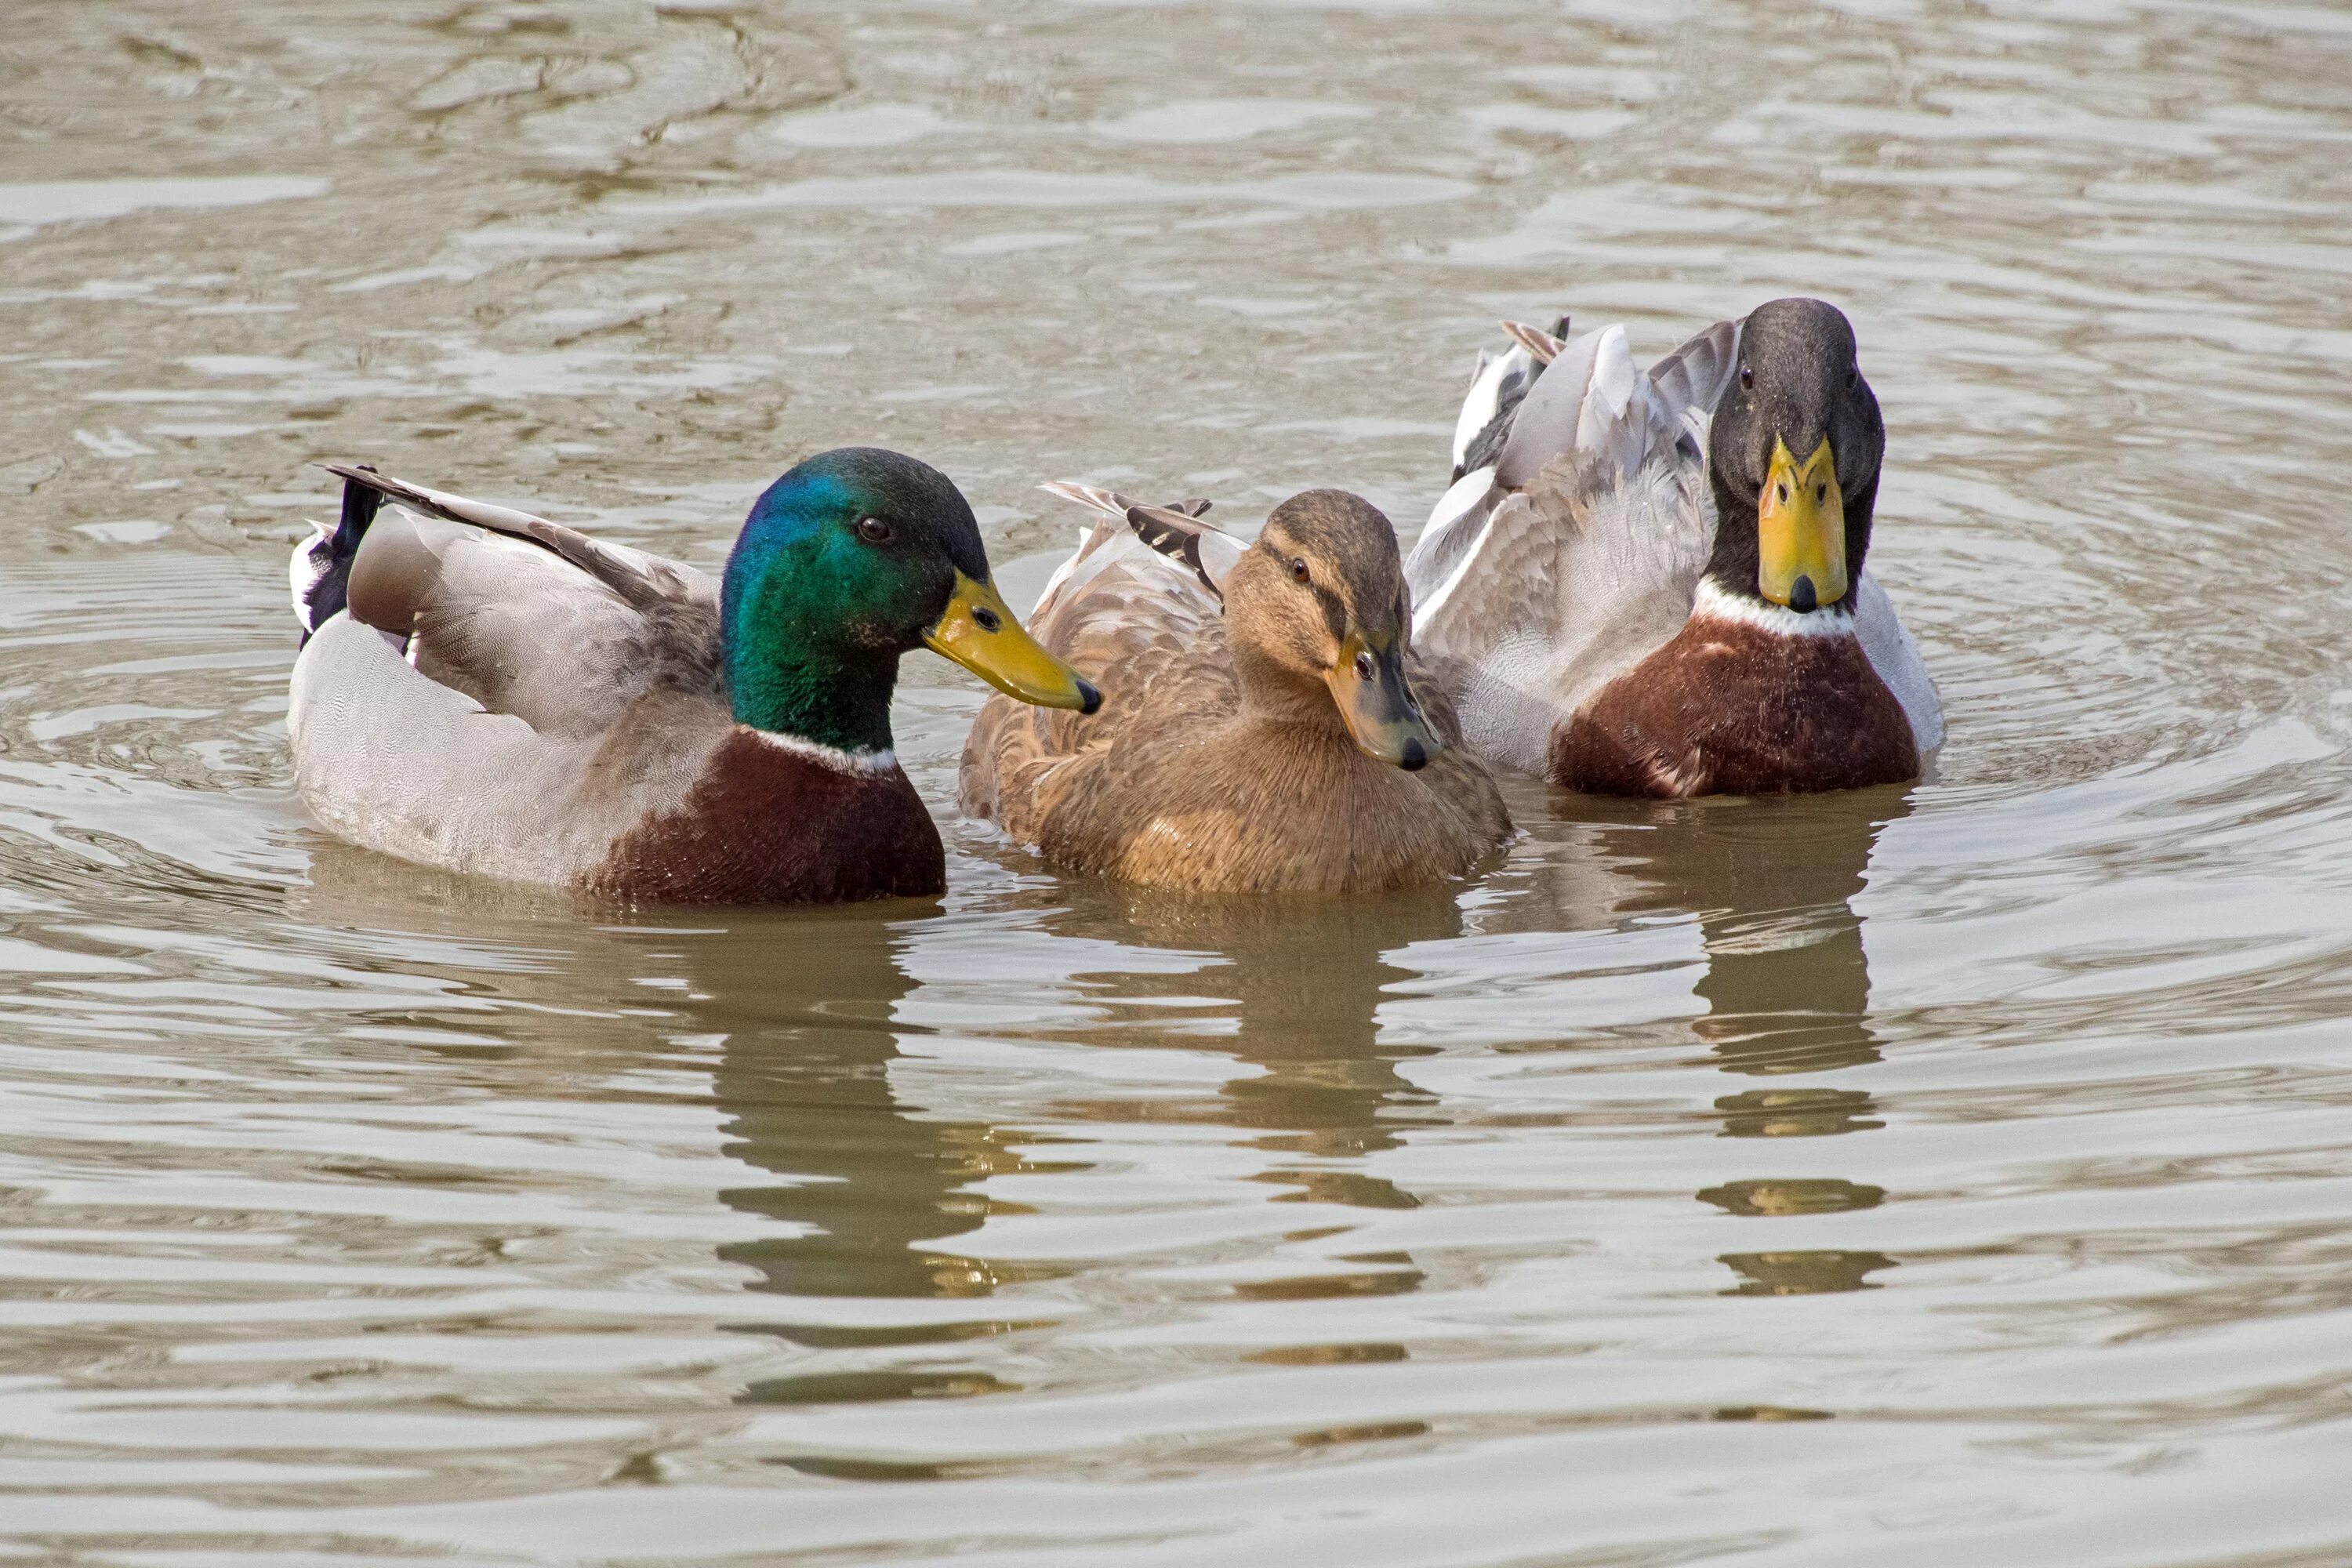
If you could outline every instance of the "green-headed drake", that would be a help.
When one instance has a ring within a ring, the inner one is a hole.
[[[995,590],[972,511],[951,480],[919,460],[876,448],[844,448],[808,458],[776,480],[753,505],[720,581],[683,564],[598,541],[541,518],[334,464],[346,483],[340,525],[296,550],[291,580],[306,641],[292,677],[289,721],[299,792],[320,825],[348,841],[419,862],[633,901],[811,902],[940,893],[945,863],[939,832],[895,757],[888,711],[901,655],[926,644],[1019,700],[1093,712],[1098,693],[1028,637]]]

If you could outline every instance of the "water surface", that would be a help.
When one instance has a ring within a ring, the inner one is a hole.
[[[185,1568],[412,1563],[1638,1565],[2294,1568],[2352,1561],[2352,900],[2345,468],[2352,462],[2352,24],[2333,8],[2179,4],[1749,5],[695,5],[16,0],[0,45],[0,1533],[13,1560]],[[1622,321],[1645,355],[1772,295],[1801,290],[1850,311],[1891,430],[1874,560],[1942,681],[1951,740],[1919,787],[1782,803],[1606,804],[1512,784],[1524,837],[1475,884],[1361,903],[1196,904],[1060,879],[952,810],[955,752],[982,692],[933,658],[908,660],[899,746],[950,841],[944,900],[846,911],[614,915],[341,848],[307,827],[285,787],[286,549],[333,496],[315,460],[358,458],[710,565],[759,488],[808,450],[881,441],[945,467],[1026,581],[1079,521],[1031,487],[1064,475],[1217,500],[1242,525],[1309,483],[1360,489],[1412,531],[1435,497],[1467,363],[1500,317]]]

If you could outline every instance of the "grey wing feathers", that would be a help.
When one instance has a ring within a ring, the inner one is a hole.
[[[562,882],[591,867],[646,805],[635,794],[599,798],[582,788],[599,746],[596,739],[544,735],[518,716],[488,712],[468,696],[411,668],[389,637],[349,616],[337,616],[322,626],[296,662],[288,718],[299,792],[320,825],[348,841],[420,862],[520,880]],[[699,752],[675,759],[682,768],[699,764]]]
[[[1472,747],[1513,767],[1540,771],[1551,725],[1600,683],[1650,652],[1683,624],[1713,539],[1713,504],[1705,479],[1705,409],[1693,399],[1718,395],[1732,356],[1711,329],[1680,351],[1662,379],[1635,367],[1622,327],[1612,326],[1570,341],[1543,368],[1520,403],[1491,469],[1467,473],[1441,501],[1405,567],[1415,599],[1414,641],[1446,671]]]
[[[1622,326],[1612,326],[1567,344],[1528,391],[1496,462],[1496,483],[1508,489],[1525,489],[1547,465],[1572,452],[1587,462],[1612,466],[1621,477],[1631,478],[1647,458],[1667,418],[1649,395],[1649,382],[1635,370]]]
[[[1903,708],[1922,754],[1940,748],[1945,733],[1939,698],[1915,641],[1901,623],[1891,600],[1866,566],[1856,581],[1853,616],[1856,634],[1872,666]]]
[[[1703,417],[1710,416],[1729,384],[1737,366],[1741,323],[1734,321],[1719,321],[1693,337],[1653,366],[1649,374],[1654,395],[1670,416],[1680,417],[1685,410],[1695,410]]]
[[[648,689],[714,693],[718,686],[718,585],[708,575],[675,563],[595,541],[542,519],[337,467],[404,503],[383,509],[350,563],[348,592],[353,618],[405,639],[415,668],[496,712],[513,714],[542,732],[582,736],[600,731]]]
[[[582,532],[532,514],[411,483],[359,466],[329,463],[321,465],[329,471],[435,517],[532,542],[604,582],[632,604],[658,601],[693,589],[688,579],[704,575],[679,564],[631,548],[605,543]]]

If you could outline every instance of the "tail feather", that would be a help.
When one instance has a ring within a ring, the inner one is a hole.
[[[1559,354],[1565,344],[1562,337],[1528,324],[1507,320],[1501,323],[1502,328],[1539,363],[1548,364]]]
[[[1107,489],[1067,480],[1045,482],[1039,489],[1086,506],[1105,516],[1124,522],[1148,547],[1187,566],[1211,594],[1222,601],[1223,578],[1244,552],[1242,542],[1201,520],[1213,505],[1207,499],[1190,498],[1161,506],[1146,505]]]
[[[1572,317],[1563,312],[1549,331],[1509,321],[1502,323],[1515,346],[1490,359],[1484,352],[1470,391],[1457,417],[1452,479],[1458,482],[1466,475],[1496,462],[1525,397],[1568,341]]]
[[[1128,522],[1145,545],[1189,568],[1207,590],[1222,603],[1223,578],[1241,556],[1240,542],[1221,530],[1199,521],[1200,512],[1186,510],[1189,503],[1180,502],[1171,507],[1133,506],[1126,513]]]

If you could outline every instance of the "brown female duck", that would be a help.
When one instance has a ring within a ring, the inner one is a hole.
[[[1254,543],[1199,521],[1205,501],[1153,509],[1084,485],[1046,486],[1103,514],[1043,596],[1031,623],[1038,640],[1106,694],[1099,717],[1067,723],[992,698],[964,749],[961,795],[966,811],[993,819],[1058,868],[1190,891],[1370,891],[1438,881],[1467,871],[1509,835],[1508,814],[1486,768],[1462,750],[1450,702],[1419,684],[1409,637],[1409,605],[1392,527],[1374,507],[1347,492],[1312,489],[1278,506]]]

